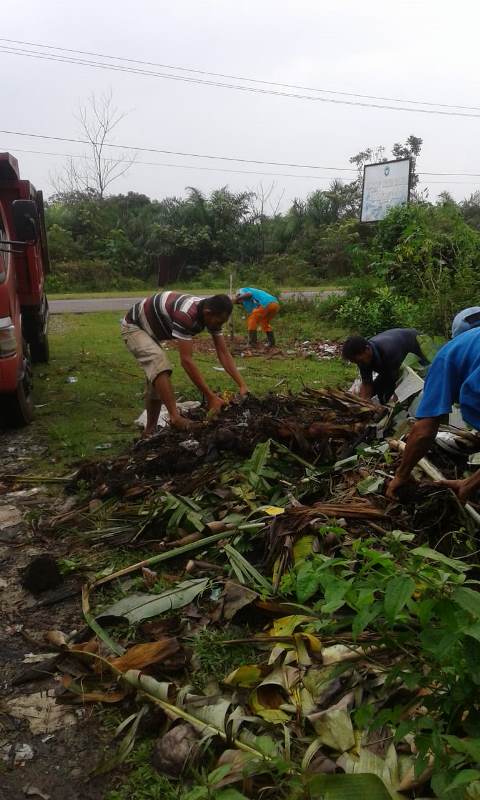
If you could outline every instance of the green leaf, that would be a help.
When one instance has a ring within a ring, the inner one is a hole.
[[[476,763],[480,763],[480,739],[464,739],[454,736],[447,735],[445,738],[451,746],[458,752],[467,754]]]
[[[296,586],[296,593],[298,602],[303,603],[314,595],[318,591],[320,583],[317,573],[313,565],[308,561],[300,566],[297,573]]]
[[[208,781],[209,785],[213,786],[218,783],[227,775],[231,772],[231,764],[225,764],[218,767],[208,774]]]
[[[207,787],[203,786],[195,786],[188,792],[183,796],[183,800],[207,800],[209,795],[209,791]]]
[[[345,596],[349,590],[351,585],[351,581],[336,579],[332,579],[327,582],[324,579],[323,583],[325,598],[325,602],[322,606],[322,613],[332,613],[343,605]]]
[[[480,592],[475,591],[467,587],[458,587],[453,594],[453,600],[465,610],[472,614],[472,615],[480,619]]]
[[[371,622],[379,615],[383,605],[379,602],[377,602],[372,605],[364,607],[355,617],[352,626],[352,635],[355,640]]]
[[[454,789],[466,786],[476,780],[480,779],[480,771],[473,769],[467,769],[459,772],[451,783],[446,787],[445,792],[451,791]]]
[[[381,779],[372,774],[329,774],[315,776],[309,785],[311,796],[320,797],[324,800],[391,800],[391,796]]]
[[[248,800],[245,795],[244,795],[233,788],[228,788],[219,791],[215,793],[215,800]]]
[[[229,544],[225,544],[224,549],[239,581],[243,584],[248,583],[253,584],[256,589],[268,595],[273,594],[273,588],[271,583],[254,567],[249,563],[247,559],[232,546]]]
[[[139,711],[131,715],[118,726],[115,735],[119,735],[128,725],[131,725],[130,729],[120,743],[117,749],[113,754],[109,753],[105,755],[92,773],[95,776],[105,774],[124,762],[128,757],[133,749],[139,725],[142,718],[149,708],[145,704]]]
[[[407,576],[399,576],[390,580],[387,585],[384,600],[384,605],[386,617],[390,621],[394,621],[412,595],[415,589],[415,581],[411,578]]]
[[[182,582],[173,588],[159,594],[133,594],[124,598],[103,611],[97,618],[114,617],[124,617],[131,624],[168,611],[177,609],[189,604],[198,596],[206,590],[209,582],[208,578],[194,579]]]
[[[362,496],[378,492],[384,483],[385,477],[371,475],[363,479],[358,483],[356,488],[358,493]]]
[[[358,455],[353,455],[346,458],[342,459],[338,461],[332,466],[335,471],[346,471],[354,467],[358,462]]]
[[[470,566],[459,560],[449,558],[431,548],[422,546],[422,547],[415,548],[410,552],[413,554],[429,560],[439,562],[458,572],[464,572],[470,570]]]

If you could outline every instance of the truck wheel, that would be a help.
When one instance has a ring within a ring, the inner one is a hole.
[[[27,425],[32,421],[34,414],[34,405],[32,391],[32,373],[31,369],[30,358],[27,357],[23,379],[19,382],[16,392],[12,394],[3,396],[3,402],[7,424],[14,427],[22,427]]]
[[[49,359],[49,347],[48,336],[45,334],[43,334],[35,341],[30,342],[30,351],[31,355],[32,363],[48,363]]]

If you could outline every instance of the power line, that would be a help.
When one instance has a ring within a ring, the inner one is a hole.
[[[157,148],[151,148],[120,144],[110,144],[104,143],[104,146],[117,149],[173,155],[241,163],[250,163],[260,165],[285,167],[307,169],[315,169],[340,172],[344,171],[349,172],[358,172],[353,168],[341,168],[337,167],[305,164],[249,159],[237,157],[212,155],[170,150]],[[87,140],[78,138],[54,136],[35,133],[6,130],[0,130],[1,134],[21,136],[24,137],[91,145],[92,143]]]
[[[42,60],[85,66],[93,68],[164,79],[192,84],[231,89],[244,92],[334,104],[369,108],[435,115],[471,118],[480,118],[480,114],[476,114],[460,111],[445,111],[429,108],[411,108],[404,106],[396,106],[358,101],[329,98],[261,88],[201,79],[137,69],[116,64],[107,64],[64,56],[45,54],[32,51],[28,51],[17,48],[0,46],[0,53],[14,55]]]
[[[114,56],[107,54],[49,45],[43,43],[4,38],[0,37],[0,42],[21,45],[82,55],[86,55],[110,60],[121,61],[146,66],[150,66],[201,75],[260,84],[264,85],[343,96],[382,101],[458,109],[480,111],[480,107],[474,106],[468,106],[427,101],[388,97],[350,92],[293,84],[215,72],[182,66],[165,64],[120,56]]]
[[[320,180],[332,180],[332,176],[312,175],[304,174],[300,175],[272,172],[264,172],[248,170],[237,170],[218,167],[207,167],[199,165],[189,164],[175,164],[160,162],[151,162],[132,160],[123,163],[128,164],[132,167],[139,166],[149,166],[199,170],[213,172],[222,172],[234,174],[240,174],[256,176],[265,176]],[[86,160],[94,160],[83,154],[62,153],[15,148],[14,153],[18,152],[34,154],[54,156],[68,158],[80,158]]]
[[[209,154],[202,154],[155,148],[150,148],[123,144],[103,143],[104,146],[116,149],[174,155],[242,163],[250,163],[258,165],[277,166],[305,169],[314,169],[338,172],[358,172],[353,168],[344,168],[321,165],[284,162],[277,162],[228,156],[221,156]],[[35,133],[6,130],[0,130],[0,134],[11,135],[39,139],[91,145],[92,143],[85,139],[55,136]],[[480,177],[480,173],[460,172],[449,172],[417,171],[418,175],[438,177]]]
[[[332,176],[310,175],[307,174],[297,175],[287,173],[267,172],[228,169],[219,167],[208,167],[192,164],[174,164],[162,162],[151,162],[132,160],[130,163],[131,167],[140,166],[148,166],[196,170],[234,174],[239,174],[257,176],[280,177],[301,179],[322,180],[332,180]],[[15,147],[13,152],[40,155],[45,155],[66,158],[80,158],[86,160],[94,160],[84,154],[64,153],[26,149]],[[468,185],[476,186],[480,185],[480,181],[450,181],[420,180],[420,183],[431,185]]]

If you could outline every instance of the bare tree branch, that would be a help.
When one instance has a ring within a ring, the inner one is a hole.
[[[112,90],[99,96],[92,92],[86,105],[80,106],[75,117],[80,126],[82,137],[86,139],[89,147],[88,153],[70,159],[62,174],[53,178],[52,182],[57,193],[78,193],[103,199],[107,189],[113,182],[125,174],[136,160],[136,153],[125,151],[122,155],[113,157],[108,155],[108,146],[112,132],[127,115],[114,106]]]

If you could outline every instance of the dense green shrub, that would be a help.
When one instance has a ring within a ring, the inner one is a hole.
[[[418,307],[408,298],[399,296],[388,287],[379,287],[360,294],[351,294],[339,305],[338,316],[344,326],[353,332],[357,332],[367,337],[372,336],[383,330],[398,327],[414,327],[419,319]]]

